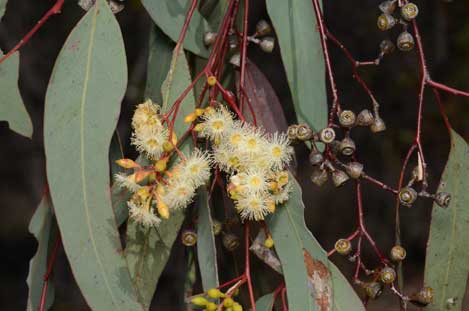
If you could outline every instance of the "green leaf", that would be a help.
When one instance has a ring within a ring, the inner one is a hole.
[[[90,307],[95,310],[142,310],[123,254],[112,206],[109,190],[110,185],[108,152],[111,139],[118,119],[121,101],[125,93],[127,82],[127,70],[125,52],[122,36],[117,22],[105,0],[97,0],[95,6],[86,13],[70,34],[58,56],[47,91],[45,110],[45,149],[50,190],[65,251],[68,257],[76,281]]]
[[[275,247],[281,263],[286,283],[289,307],[292,310],[303,305],[308,306],[307,310],[352,310],[357,311],[366,310],[351,286],[342,274],[328,259],[326,253],[307,228],[304,219],[304,207],[300,185],[291,177],[294,188],[290,194],[290,199],[282,206],[275,213],[267,222],[275,242]],[[268,260],[272,264],[275,260]],[[310,299],[312,294],[315,299]]]
[[[142,4],[143,4],[153,20],[160,29],[175,42],[177,42],[184,24],[186,16],[191,6],[192,0],[161,0],[157,1],[151,0],[142,0]],[[183,44],[184,48],[197,55],[204,57],[208,57],[208,50],[204,44],[203,39],[204,33],[211,30],[207,22],[197,9],[193,13]]]
[[[198,199],[197,203],[198,211],[197,234],[197,249],[198,261],[204,292],[219,285],[217,262],[217,255],[215,241],[215,237],[213,231],[213,224],[209,205],[208,192],[206,188],[201,188],[198,192]]]
[[[256,310],[259,311],[272,311],[274,306],[275,298],[273,293],[269,294],[268,294],[261,297],[256,301]]]
[[[267,10],[276,32],[281,52],[282,59],[285,69],[297,116],[299,122],[305,122],[318,131],[327,126],[327,100],[325,80],[325,67],[320,38],[316,26],[316,21],[312,0],[266,0]]]
[[[30,261],[28,278],[27,282],[29,289],[27,308],[29,310],[39,310],[44,280],[44,276],[47,270],[48,260],[50,253],[54,247],[55,242],[58,237],[58,230],[57,225],[53,218],[54,214],[49,194],[45,193],[30,222],[29,228],[29,232],[34,235],[38,243],[38,247],[35,255]],[[47,311],[53,303],[55,294],[54,284],[51,276],[48,281],[48,287],[45,308]]]
[[[0,67],[0,91],[2,95],[0,103],[0,121],[8,121],[10,129],[26,137],[31,138],[33,133],[33,128],[32,123],[27,111],[24,106],[18,87],[19,63],[19,51],[13,54],[2,63]],[[0,51],[0,57],[4,55]]]
[[[8,0],[0,0],[0,20],[3,17],[6,9],[6,7]]]
[[[116,222],[118,227],[122,225],[128,217],[128,213],[127,202],[130,198],[130,194],[127,189],[121,187],[117,184],[113,183],[111,188],[111,192],[112,206],[115,214]],[[116,130],[113,136],[110,147],[109,152],[109,158],[111,169],[111,182],[113,179],[115,174],[125,171],[123,168],[116,164],[116,160],[124,158],[121,140],[118,131]]]
[[[159,278],[169,258],[172,246],[177,236],[184,219],[184,210],[179,210],[172,213],[170,219],[162,221],[160,225],[156,228],[143,228],[134,222],[129,223],[127,231],[127,241],[126,256],[129,263],[132,277],[142,297],[142,301],[147,308],[150,304]],[[173,56],[172,61],[167,77],[162,86],[163,101],[162,108],[162,112],[165,113],[184,90],[191,83],[189,68],[183,52],[181,51],[178,57]],[[177,117],[174,129],[179,139],[185,131],[187,127],[183,119],[186,113],[193,111],[195,108],[195,103],[193,92],[190,92],[182,103],[179,112],[182,117]],[[180,149],[183,153],[187,154],[193,149],[188,138],[186,145],[184,143]]]
[[[451,149],[448,161],[444,170],[438,192],[448,192],[452,196],[448,208],[441,208],[435,202],[432,212],[432,216],[425,267],[425,285],[434,288],[434,303],[424,309],[429,311],[450,310],[461,310],[469,271],[469,211],[468,207],[469,201],[469,147],[465,140],[452,130],[451,137]],[[448,299],[452,299],[455,304],[448,304]]]

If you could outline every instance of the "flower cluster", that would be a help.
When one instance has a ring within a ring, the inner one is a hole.
[[[125,169],[135,169],[132,174],[115,174],[115,181],[120,187],[125,188],[132,193],[131,199],[127,202],[130,216],[133,220],[147,227],[158,225],[162,219],[169,219],[171,211],[187,207],[192,202],[196,189],[207,182],[210,178],[211,160],[209,154],[196,149],[187,157],[181,159],[170,167],[166,167],[176,142],[169,142],[169,132],[159,115],[159,106],[149,100],[142,104],[138,105],[132,120],[133,131],[132,136],[132,143],[136,146],[137,150],[149,160],[154,162],[153,165],[144,166],[129,159],[121,159],[116,162]]]
[[[209,108],[201,115],[201,123],[197,124],[196,129],[201,137],[211,140],[213,144],[213,158],[218,167],[229,175],[229,182],[227,190],[234,201],[237,210],[242,219],[255,220],[263,220],[266,215],[275,211],[275,206],[288,200],[288,194],[290,190],[289,177],[285,167],[291,159],[293,151],[288,138],[286,134],[266,134],[262,129],[246,123],[234,120],[233,115],[222,106],[215,108]]]

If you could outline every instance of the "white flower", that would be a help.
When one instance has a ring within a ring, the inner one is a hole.
[[[136,146],[137,151],[144,153],[150,158],[155,159],[159,158],[164,151],[163,145],[168,139],[169,134],[167,129],[161,126],[157,126],[153,128],[141,128],[140,131],[134,131],[134,132],[131,138],[131,143]]]
[[[272,200],[274,200],[276,204],[282,204],[288,200],[289,198],[289,194],[291,191],[291,183],[289,182],[282,188],[272,194],[271,195]]]
[[[207,152],[203,152],[196,148],[191,154],[184,162],[180,163],[181,167],[179,169],[181,173],[181,178],[190,180],[193,184],[194,188],[198,188],[200,186],[204,184],[209,180],[210,176],[210,168],[211,160],[209,155]]]
[[[202,115],[202,129],[200,133],[201,137],[205,137],[212,140],[219,139],[223,135],[229,131],[232,127],[234,123],[233,119],[233,115],[225,108],[221,106],[220,108],[216,109],[212,109],[208,111]]]
[[[245,172],[239,174],[240,185],[239,186],[242,193],[256,194],[266,192],[268,186],[268,182],[266,176],[262,171],[254,169],[250,169]]]
[[[146,128],[161,127],[161,122],[158,117],[158,112],[160,108],[159,105],[155,104],[149,99],[146,101],[138,105],[134,113],[132,120],[132,126],[136,132],[138,132],[143,129]]]
[[[114,179],[115,183],[120,187],[118,188],[125,188],[132,192],[134,192],[141,188],[139,184],[135,182],[135,174],[129,175],[127,175],[123,173],[118,173],[114,175]]]
[[[192,201],[195,194],[195,188],[190,180],[184,180],[179,178],[176,180],[170,181],[169,185],[166,187],[167,191],[162,197],[163,201],[167,204],[170,209],[179,209],[186,208]]]
[[[269,214],[269,210],[266,204],[266,200],[264,196],[257,194],[251,194],[246,196],[241,197],[236,203],[236,207],[242,219],[254,220],[258,221],[263,220],[265,215]]]
[[[128,204],[129,212],[129,217],[135,221],[135,222],[139,223],[145,227],[149,227],[156,226],[161,222],[161,219],[155,215],[152,208],[147,209],[143,206],[138,205],[132,201],[128,201],[127,204]]]
[[[282,169],[292,158],[293,150],[290,144],[288,137],[285,133],[280,134],[276,132],[269,137],[267,146],[266,151],[268,159],[274,169]]]

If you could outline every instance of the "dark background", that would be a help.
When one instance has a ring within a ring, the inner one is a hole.
[[[36,249],[36,242],[28,232],[28,223],[40,199],[45,182],[42,124],[45,92],[54,61],[66,37],[83,13],[74,0],[65,2],[62,14],[52,17],[21,51],[20,77],[19,82],[21,94],[34,123],[34,135],[32,141],[11,132],[5,122],[0,123],[0,267],[0,310],[24,310],[26,305],[28,264]],[[396,186],[402,160],[414,137],[418,86],[418,64],[415,52],[407,53],[397,52],[385,58],[381,66],[361,69],[364,78],[369,84],[381,105],[382,115],[389,129],[383,134],[372,135],[367,131],[357,131],[356,140],[359,150],[359,157],[365,164],[368,172],[391,185]],[[465,90],[469,90],[469,20],[469,2],[461,0],[448,1],[429,0],[416,2],[421,10],[418,20],[422,33],[430,71],[434,79]],[[352,185],[348,185],[338,190],[328,187],[317,191],[308,180],[309,167],[304,152],[300,152],[298,162],[305,191],[306,214],[309,227],[326,249],[330,249],[337,238],[347,235],[354,230],[356,223]],[[364,0],[360,1],[323,1],[327,26],[351,51],[358,60],[368,60],[376,57],[380,41],[388,36],[395,40],[398,32],[382,33],[375,27],[379,1]],[[126,9],[117,15],[124,34],[129,66],[129,87],[123,106],[122,121],[126,122],[134,104],[141,99],[146,71],[146,45],[150,20],[137,1],[128,1]],[[402,236],[408,255],[404,268],[408,292],[421,285],[431,202],[422,200],[411,209],[402,212]],[[4,17],[0,25],[0,46],[5,53],[26,33],[56,1],[50,0],[10,0]],[[431,92],[427,92],[424,111],[423,144],[429,166],[431,190],[435,189],[448,153],[448,138]],[[394,234],[393,209],[394,197],[365,182],[364,191],[366,221],[370,231],[385,252],[392,247]],[[342,54],[331,45],[334,72],[338,81],[342,106],[357,111],[369,106],[369,100],[352,78],[351,66]],[[271,55],[262,54],[257,47],[249,47],[249,55],[268,77],[288,113],[291,102],[278,49]],[[79,292],[73,285],[73,280],[61,249],[55,273],[58,277],[56,310],[86,310]],[[467,140],[469,136],[469,100],[444,94],[443,104],[456,131]],[[167,304],[175,299],[173,280],[181,277],[176,268],[170,265],[163,275],[158,290],[158,310],[177,310]],[[388,295],[382,299],[369,305],[371,310],[398,310],[397,299]],[[251,1],[251,27],[260,17],[267,18],[263,1]],[[347,274],[352,266],[341,258],[332,258]],[[122,127],[124,135],[129,131]],[[371,253],[367,250],[366,259]]]

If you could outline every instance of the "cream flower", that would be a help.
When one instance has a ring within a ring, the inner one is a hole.
[[[271,195],[272,200],[274,200],[276,204],[282,204],[289,200],[289,194],[291,191],[291,183],[289,182],[282,188],[272,194]]]
[[[179,178],[190,180],[195,188],[197,188],[205,183],[209,180],[210,176],[210,170],[211,160],[209,155],[207,152],[203,152],[196,148],[191,154],[184,162],[180,163],[180,169],[182,176]]]
[[[269,142],[267,145],[266,152],[269,161],[274,169],[282,169],[292,158],[293,150],[290,144],[288,137],[285,133],[280,134],[276,132],[268,138]]]
[[[190,180],[177,179],[170,182],[166,188],[166,192],[162,197],[163,201],[167,204],[170,209],[179,209],[186,208],[192,201],[195,194],[195,188]]]
[[[131,138],[131,143],[136,146],[137,151],[141,153],[145,153],[149,158],[154,159],[159,158],[164,151],[163,145],[168,139],[169,134],[167,129],[161,126],[160,127],[148,128],[143,128],[139,131],[134,131],[134,132]]]
[[[202,128],[200,132],[201,137],[205,137],[211,139],[211,140],[220,139],[220,137],[228,132],[232,127],[234,123],[233,119],[233,115],[227,110],[223,107],[216,109],[212,109],[202,115]]]
[[[125,188],[132,192],[134,192],[141,188],[139,184],[135,182],[135,176],[134,174],[130,175],[127,175],[123,173],[118,173],[114,175],[114,181],[119,187],[120,188]]]
[[[242,219],[254,220],[258,221],[263,220],[265,216],[270,212],[266,204],[266,199],[264,196],[257,194],[251,194],[246,196],[241,197],[236,203],[236,207]]]
[[[155,104],[149,99],[146,101],[138,105],[134,113],[132,120],[132,126],[137,132],[145,128],[161,127],[161,122],[158,117],[158,112],[160,108],[159,105]]]
[[[161,221],[161,219],[154,214],[153,209],[152,207],[148,208],[148,209],[143,206],[137,205],[135,202],[131,201],[127,202],[127,203],[129,210],[129,217],[135,221],[136,222],[148,228],[148,227],[157,226]]]

